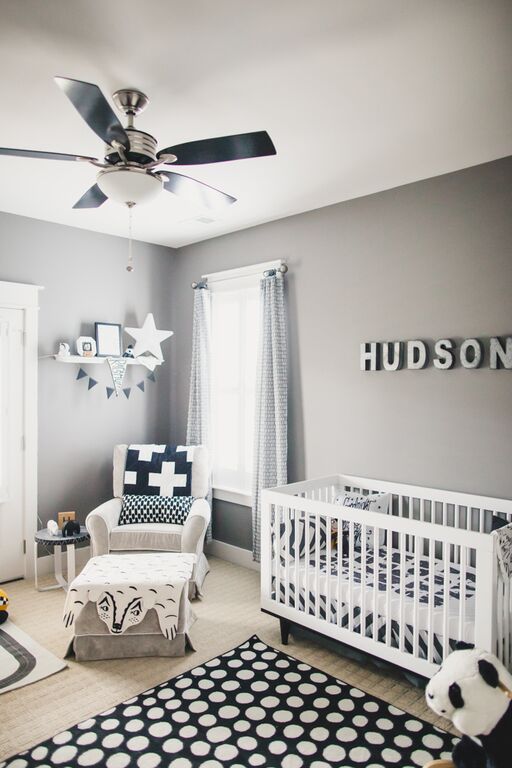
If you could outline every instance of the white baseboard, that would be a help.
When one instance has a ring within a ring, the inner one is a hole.
[[[76,573],[79,573],[91,557],[90,546],[86,546],[75,549],[75,561]],[[52,574],[54,573],[54,562],[53,555],[48,555],[38,558],[38,576],[40,577]],[[65,548],[62,554],[62,564],[63,572],[67,573],[67,558]]]
[[[252,552],[236,546],[214,539],[206,545],[206,553],[211,555],[250,569],[260,571],[260,565],[253,560]]]

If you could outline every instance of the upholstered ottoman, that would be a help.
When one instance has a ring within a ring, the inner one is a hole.
[[[78,577],[71,583],[66,600],[63,619],[65,626],[74,628],[74,635],[67,654],[74,654],[78,661],[149,656],[183,656],[188,646],[193,649],[188,632],[195,618],[190,606],[188,596],[188,583],[194,569],[195,555],[179,553],[138,553],[119,555],[104,555],[92,558]]]

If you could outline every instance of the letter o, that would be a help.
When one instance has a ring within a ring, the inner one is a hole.
[[[467,339],[461,344],[460,351],[460,360],[463,367],[467,369],[471,369],[478,368],[482,361],[482,348],[481,344],[477,339],[471,338],[472,339]],[[472,350],[471,360],[468,356],[469,350]]]

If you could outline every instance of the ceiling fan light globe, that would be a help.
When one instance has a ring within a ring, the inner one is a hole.
[[[98,174],[97,185],[110,200],[123,204],[131,203],[141,205],[149,202],[159,195],[163,188],[163,182],[161,178],[142,169],[130,167],[105,169]]]

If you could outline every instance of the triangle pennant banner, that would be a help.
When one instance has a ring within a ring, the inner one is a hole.
[[[107,399],[111,399],[110,398],[113,394],[115,390],[111,387],[106,387]]]
[[[143,393],[145,390],[145,383],[146,382],[142,381],[137,384],[137,386]]]
[[[93,387],[97,385],[98,382],[91,377],[89,377],[88,388],[88,390],[92,389]]]
[[[84,370],[83,368],[79,368],[79,370],[76,377],[76,380],[79,380],[87,376],[87,374]]]
[[[109,357],[107,358],[110,368],[116,397],[118,397],[121,390],[126,370],[127,363],[127,359]]]
[[[154,372],[150,372],[147,377],[147,379],[153,382],[156,382],[156,377]]]
[[[127,387],[129,388],[123,388],[123,391],[127,399],[129,399],[131,391],[131,387]]]

